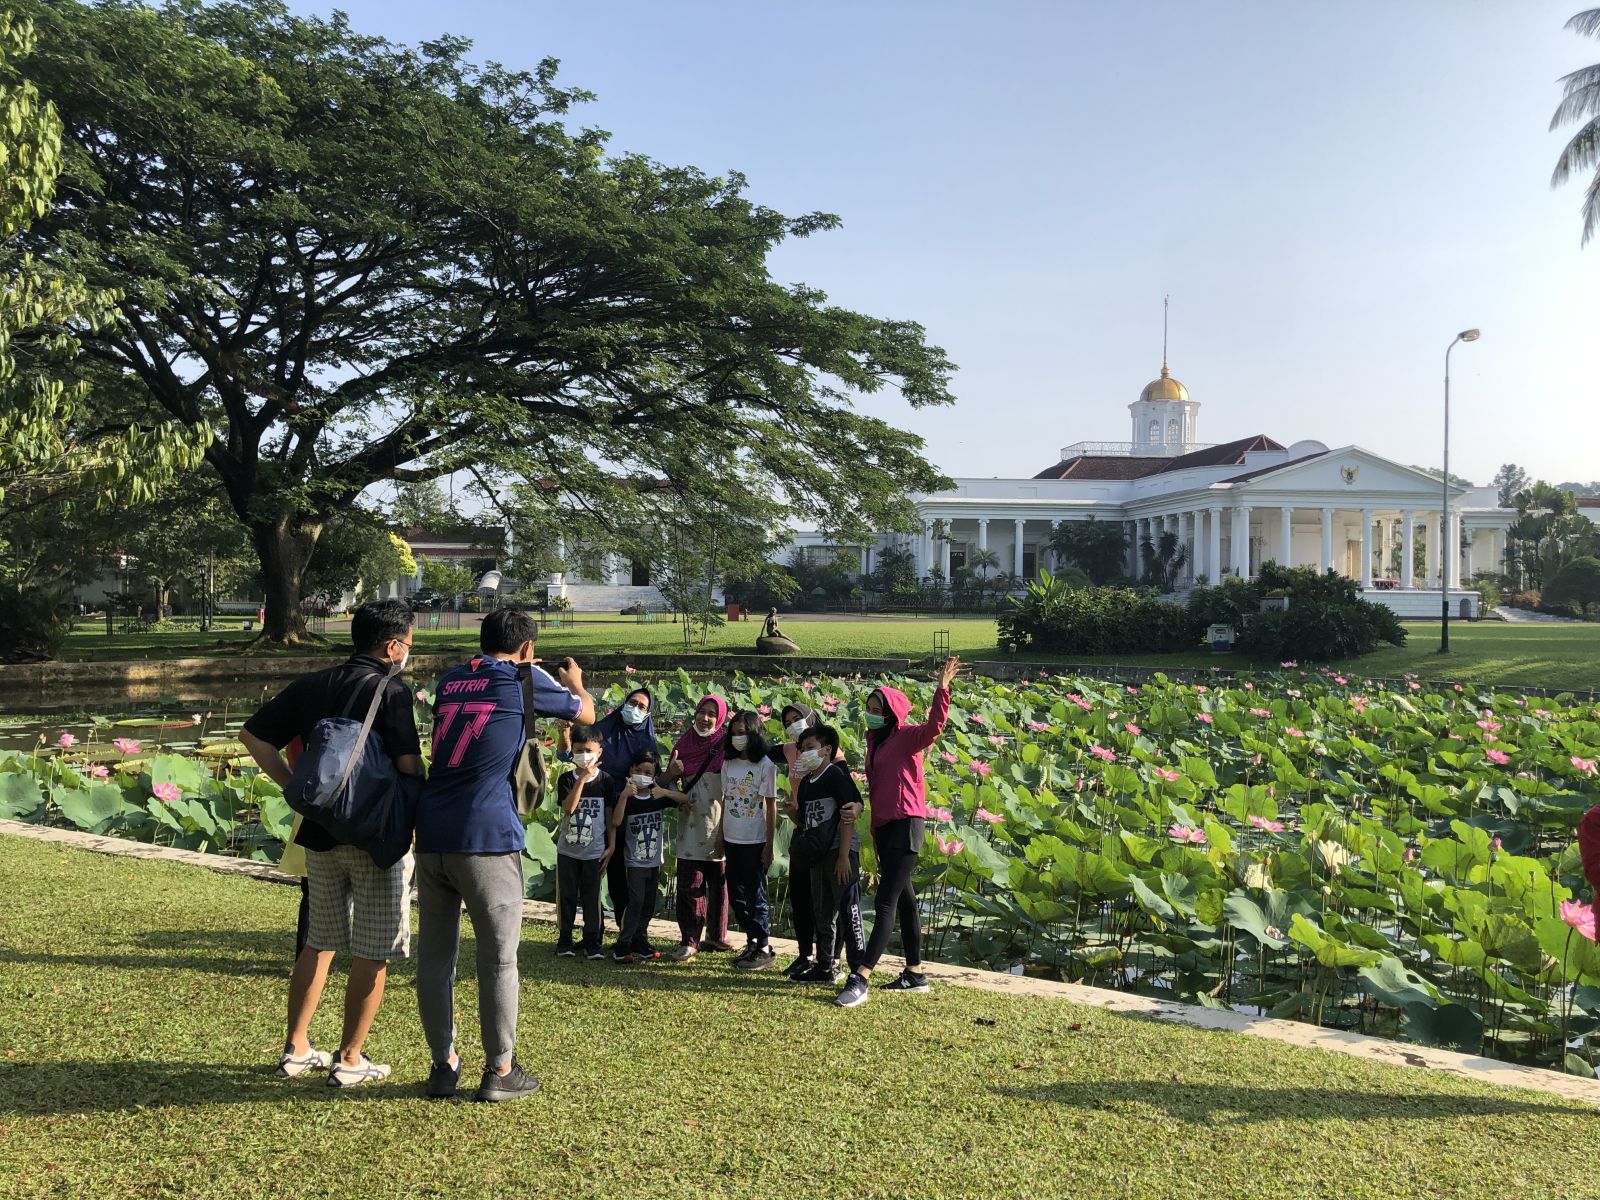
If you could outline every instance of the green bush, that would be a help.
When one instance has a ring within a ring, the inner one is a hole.
[[[1581,556],[1573,559],[1561,567],[1545,589],[1541,606],[1546,611],[1561,611],[1561,615],[1582,615],[1592,606],[1600,605],[1600,559],[1590,556]]]
[[[0,587],[0,661],[15,662],[55,658],[67,633],[55,594],[33,590],[20,590]]]
[[[1046,572],[999,618],[1000,642],[1069,655],[1099,655],[1179,652],[1196,648],[1203,630],[1183,606],[1120,587],[1070,588],[1061,578]]]
[[[1219,622],[1234,626],[1238,650],[1261,659],[1327,660],[1370,653],[1381,641],[1403,646],[1407,635],[1397,616],[1386,606],[1363,599],[1355,581],[1332,572],[1322,574],[1312,567],[1287,568],[1268,562],[1253,581],[1231,578],[1214,588],[1196,588],[1189,597],[1188,613],[1202,627]],[[1288,609],[1261,611],[1261,600],[1270,594],[1289,597]]]

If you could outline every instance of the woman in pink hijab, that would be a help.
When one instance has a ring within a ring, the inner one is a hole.
[[[722,818],[721,770],[725,756],[728,705],[722,696],[711,694],[699,701],[690,727],[680,736],[671,753],[666,778],[689,798],[680,811],[677,838],[676,913],[680,929],[680,944],[666,956],[678,962],[693,958],[701,949],[727,951],[733,948],[727,940],[728,896],[723,851],[716,845]]]

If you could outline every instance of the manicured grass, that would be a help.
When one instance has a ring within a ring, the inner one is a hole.
[[[0,872],[9,900],[0,935],[0,1172],[7,1196],[424,1196],[697,1197],[893,1196],[1394,1197],[1594,1196],[1591,1109],[1538,1095],[1241,1037],[1180,1028],[1049,1002],[943,987],[924,997],[877,994],[865,1008],[847,1013],[773,975],[741,976],[711,956],[681,967],[625,968],[552,959],[549,927],[526,927],[519,1057],[545,1081],[539,1096],[507,1106],[427,1103],[419,1094],[428,1063],[416,1017],[411,964],[395,970],[369,1049],[396,1069],[390,1083],[344,1096],[310,1080],[274,1081],[296,894],[292,890],[183,867],[107,858],[0,836]],[[468,938],[457,1002],[469,1075],[481,1064]],[[335,979],[313,1031],[323,1046],[336,1042],[340,985]]]
[[[1600,624],[1518,625],[1489,621],[1452,624],[1450,655],[1437,655],[1437,623],[1409,623],[1409,643],[1403,648],[1384,647],[1362,659],[1334,665],[1352,675],[1395,677],[1409,672],[1423,678],[1550,688],[1600,690]],[[1003,659],[993,620],[981,618],[810,618],[796,614],[783,622],[807,656],[924,659],[932,656],[935,631],[949,630],[951,650],[971,658]],[[547,629],[540,637],[541,653],[549,656],[681,652],[681,628],[668,621],[646,624],[627,620],[587,622]],[[195,633],[129,634],[109,638],[89,627],[81,627],[69,639],[62,658],[78,660],[172,657],[234,652],[247,645],[248,635],[236,633],[202,639]],[[1232,654],[1195,653],[1136,657],[1078,656],[1073,662],[1180,669],[1250,669],[1252,663]],[[469,654],[476,651],[476,626],[469,623],[462,630],[417,629],[417,652]],[[754,620],[713,631],[705,648],[709,652],[748,652],[760,625]],[[341,649],[347,636],[342,627],[329,633],[335,649]],[[1060,655],[1038,654],[1022,656],[1040,661],[1059,661]]]

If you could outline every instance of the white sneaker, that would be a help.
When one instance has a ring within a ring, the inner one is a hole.
[[[363,1053],[355,1066],[346,1065],[342,1059],[335,1061],[329,1072],[327,1087],[346,1088],[382,1081],[390,1076],[391,1068],[386,1064],[375,1064]]]
[[[294,1079],[310,1071],[327,1070],[331,1067],[333,1059],[331,1054],[318,1050],[312,1045],[305,1056],[295,1056],[287,1046],[276,1071],[277,1078],[284,1080]]]

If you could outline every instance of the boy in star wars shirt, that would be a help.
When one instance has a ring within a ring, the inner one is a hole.
[[[601,770],[602,739],[593,726],[579,725],[570,729],[572,769],[558,780],[557,793],[562,815],[556,835],[559,890],[557,956],[574,957],[581,951],[587,959],[597,960],[602,957],[603,930],[599,891],[607,863],[615,851],[615,832],[607,816],[617,797],[618,786],[615,778]],[[573,946],[572,935],[580,904],[584,921],[584,938],[580,947]]]

